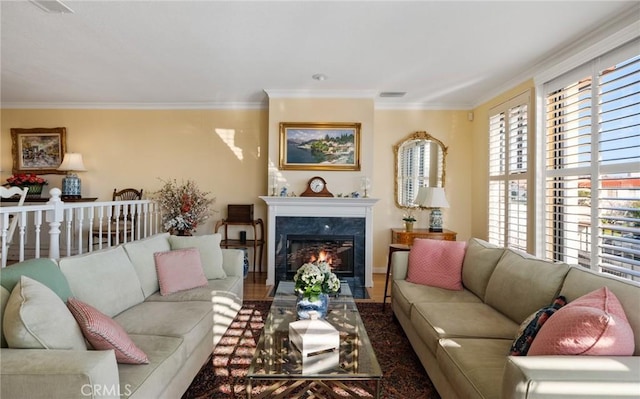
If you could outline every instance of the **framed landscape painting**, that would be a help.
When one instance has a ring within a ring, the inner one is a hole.
[[[56,128],[35,128],[31,129],[11,128],[12,146],[13,168],[12,172],[15,174],[25,173],[38,174],[65,174],[66,172],[56,170],[62,162],[66,149],[66,128],[62,127]]]
[[[361,123],[303,123],[281,122],[280,127],[280,154],[279,165],[282,170],[325,170],[360,171],[360,137]]]

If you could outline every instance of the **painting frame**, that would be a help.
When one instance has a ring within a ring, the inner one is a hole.
[[[322,123],[308,122],[280,122],[279,169],[284,170],[344,171],[361,171],[360,161],[361,123],[351,123],[329,122]],[[337,144],[334,140],[330,140],[332,146],[326,146],[326,137],[340,140]],[[308,148],[316,143],[322,148]],[[335,150],[343,152],[339,155]]]
[[[62,127],[54,128],[11,128],[13,166],[12,170],[13,174],[66,174],[66,172],[57,170],[61,163],[66,152],[66,128]]]

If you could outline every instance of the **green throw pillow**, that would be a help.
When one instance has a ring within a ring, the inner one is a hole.
[[[58,295],[65,303],[68,298],[73,296],[69,284],[57,265],[50,258],[40,258],[25,261],[5,267],[0,273],[0,285],[4,287],[7,291],[12,292],[15,285],[19,282],[22,275],[29,277],[45,285]]]

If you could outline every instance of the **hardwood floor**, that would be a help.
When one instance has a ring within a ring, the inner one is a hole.
[[[272,286],[265,286],[266,278],[266,273],[250,272],[244,282],[244,299],[249,300],[259,300],[268,299]],[[374,287],[368,288],[370,299],[358,299],[357,302],[377,302],[382,303],[384,295],[385,278],[386,274],[373,274]],[[387,303],[389,302],[389,298],[387,298]]]

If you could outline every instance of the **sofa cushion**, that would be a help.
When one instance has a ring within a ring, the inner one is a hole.
[[[408,282],[405,280],[394,280],[392,286],[392,295],[394,306],[399,306],[405,314],[410,315],[412,304],[425,302],[432,303],[447,303],[451,302],[456,303],[482,303],[480,299],[468,290],[456,291],[435,287],[426,286]]]
[[[22,276],[14,288],[7,302],[3,322],[3,331],[10,348],[33,349],[63,349],[86,350],[86,345],[79,327],[75,320],[61,299],[51,290],[43,284],[26,276]]]
[[[508,357],[504,354],[508,352],[511,340],[466,338],[449,338],[440,341],[436,355],[439,368],[447,378],[450,385],[455,391],[458,398],[501,398],[502,383],[505,365]]]
[[[208,279],[221,279],[226,278],[226,274],[223,268],[223,257],[220,245],[221,239],[221,234],[211,234],[200,236],[170,236],[169,241],[172,250],[188,248],[194,247],[199,249],[202,260],[202,266]]]
[[[157,398],[166,397],[167,387],[176,383],[175,377],[180,374],[182,369],[187,361],[186,349],[181,338],[164,336],[130,334],[129,336],[136,346],[148,355],[149,363],[141,365],[123,364],[118,364],[119,383],[122,391],[125,395],[122,397],[149,398]]]
[[[409,256],[409,262],[407,276],[407,281],[414,283],[437,287],[452,290],[462,290],[462,263],[464,258],[466,243],[462,241],[456,241],[425,239],[416,238],[413,242]]]
[[[624,311],[616,296],[605,286],[581,297],[559,310],[543,325],[533,342],[528,355],[592,355],[625,356],[632,355],[634,351],[634,341],[633,332],[629,324]]]
[[[20,279],[20,276],[25,275],[47,286],[64,301],[73,294],[65,277],[55,262],[48,258],[40,258],[28,260],[3,268],[0,274],[0,284],[10,292],[11,292]]]
[[[640,283],[607,274],[589,270],[583,267],[577,266],[572,266],[564,281],[561,293],[570,302],[603,286],[607,286],[616,296],[620,302],[625,312],[627,318],[634,332],[635,347],[634,356],[640,356],[640,300],[638,300],[638,293],[640,289]]]
[[[212,302],[213,291],[219,291],[232,292],[240,295],[242,291],[243,279],[240,277],[230,276],[225,279],[208,280],[206,286],[194,288],[184,291],[177,292],[167,296],[163,296],[158,292],[157,292],[146,299],[146,301],[169,302],[198,301]]]
[[[170,336],[183,338],[188,357],[205,336],[212,331],[213,321],[212,304],[203,301],[179,302],[146,301],[127,310],[114,318],[129,334]]]
[[[93,252],[89,254],[62,258],[59,263],[60,267],[68,282],[75,297],[80,300],[94,307],[107,316],[111,317],[143,301],[144,295],[136,272],[123,247],[119,246],[114,248]]]
[[[198,248],[187,248],[185,249],[154,253],[154,255],[161,295],[169,295],[173,293],[207,285],[207,279],[203,271],[200,254]]]
[[[521,325],[517,335],[510,349],[509,354],[513,356],[526,356],[533,341],[541,328],[552,315],[566,304],[566,298],[560,295],[552,304],[537,311],[528,317]]]
[[[134,267],[139,279],[145,298],[153,294],[159,290],[159,286],[154,257],[154,253],[172,250],[169,243],[169,233],[162,233],[144,239],[131,242],[124,244],[124,248]]]
[[[567,264],[554,263],[535,258],[527,254],[507,249],[502,256],[489,280],[485,296],[485,302],[519,324],[523,322],[530,314],[552,302],[557,296],[564,278],[569,268]]]
[[[93,307],[74,298],[69,298],[67,305],[80,326],[82,332],[94,349],[99,350],[114,350],[117,363],[138,364],[144,364],[149,362],[146,354],[135,345],[120,325],[107,316],[103,314]]]
[[[505,249],[477,238],[471,238],[468,242],[462,268],[462,280],[464,287],[471,291],[479,297],[484,300],[488,282],[498,262],[504,253]]]
[[[434,354],[436,352],[438,341],[442,338],[460,337],[508,339],[512,341],[519,326],[507,317],[483,303],[415,303],[410,318],[416,332]],[[501,354],[506,357],[506,351]]]

